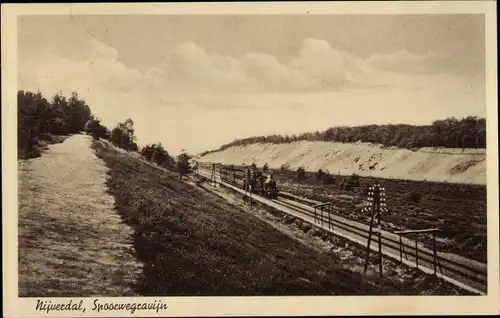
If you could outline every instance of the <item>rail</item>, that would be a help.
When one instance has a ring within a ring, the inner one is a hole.
[[[434,251],[418,244],[417,240],[412,240],[405,237],[410,231],[391,232],[382,230],[382,253],[386,256],[423,271],[429,274],[433,274],[457,286],[477,294],[483,295],[487,293],[487,265],[482,263],[453,254]],[[252,195],[253,200],[300,218],[335,235],[341,236],[363,246],[366,245],[369,229],[367,225],[344,218],[334,213],[330,209],[323,213],[317,213],[316,209],[331,205],[327,203],[297,197],[291,194],[280,192],[280,197],[276,199],[269,199],[256,195]],[[232,185],[233,174],[223,182],[220,173],[218,183],[241,193],[246,194],[239,184]],[[210,172],[201,164],[199,174],[210,177]],[[378,242],[369,248],[378,251]],[[426,231],[417,231],[417,233]]]

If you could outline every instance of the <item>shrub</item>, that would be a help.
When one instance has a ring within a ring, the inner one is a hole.
[[[267,163],[265,163],[262,169],[262,170],[264,173],[268,172],[269,168]]]
[[[306,179],[305,169],[303,167],[299,167],[297,170],[297,178],[299,181],[302,180]]]
[[[179,174],[180,179],[182,179],[183,176],[191,172],[192,170],[189,162],[190,158],[191,157],[187,154],[183,152],[177,158],[177,167]]]
[[[325,176],[325,171],[324,173],[322,169],[319,169],[317,173],[316,174],[316,180],[320,181],[324,181],[323,180]]]
[[[44,133],[40,135],[39,140],[52,142],[54,138],[53,137],[50,133]]]
[[[108,129],[105,127],[101,125],[100,119],[95,118],[91,118],[93,119],[88,120],[85,125],[84,130],[87,134],[90,134],[96,141],[100,138],[104,138],[106,137],[108,133]]]

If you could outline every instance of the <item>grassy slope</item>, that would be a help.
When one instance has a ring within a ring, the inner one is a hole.
[[[361,192],[355,189],[351,190],[339,189],[337,185],[324,185],[317,181],[313,173],[307,173],[307,179],[299,182],[296,178],[297,173],[293,171],[277,171],[273,172],[282,190],[320,201],[336,202],[341,209],[342,215],[365,223],[369,222],[369,215],[362,215],[360,205],[366,198],[366,190],[369,185],[376,183],[384,185],[386,189],[387,203],[389,211],[383,215],[386,227],[393,230],[400,229],[419,229],[437,227],[443,231],[438,236],[446,240],[438,243],[438,248],[443,251],[451,252],[480,261],[485,262],[487,258],[486,249],[487,244],[486,231],[486,186],[480,185],[465,185],[459,184],[361,177]],[[419,200],[412,199],[411,193],[422,195]],[[347,179],[348,177],[334,176],[338,179]]]
[[[118,211],[127,223],[135,229],[134,244],[138,259],[144,263],[143,277],[137,286],[139,294],[146,295],[322,295],[340,294],[344,295],[411,294],[419,293],[412,284],[398,284],[384,280],[382,284],[342,268],[336,255],[332,253],[321,253],[305,246],[278,231],[268,224],[222,199],[182,182],[174,175],[160,172],[127,154],[117,152],[99,143],[95,143],[96,152],[106,163],[110,170],[109,189],[115,198]]]

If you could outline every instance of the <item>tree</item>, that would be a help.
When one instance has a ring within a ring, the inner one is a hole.
[[[94,119],[92,115],[89,107],[84,101],[79,99],[78,94],[75,92],[69,100],[60,93],[55,94],[50,102],[39,92],[35,93],[19,90],[17,96],[18,120],[18,155],[25,157],[31,153],[35,153],[37,147],[41,138],[47,141],[53,140],[51,135],[65,135],[69,133],[75,133],[85,129],[85,125],[89,120]]]
[[[442,120],[438,120],[429,125],[419,125],[421,126],[400,124],[394,125],[368,125],[353,127],[331,127],[321,132],[317,131],[313,133],[304,133],[297,136],[281,135],[260,136],[241,139],[237,139],[230,143],[220,146],[219,151],[226,149],[232,146],[240,146],[258,143],[272,143],[276,144],[293,142],[298,140],[302,140],[315,141],[313,140],[340,142],[355,142],[360,141],[381,144],[385,146],[396,146],[402,148],[416,148],[434,146],[438,147],[457,148],[486,148],[486,119],[470,116],[459,120],[453,117]]]
[[[155,148],[152,154],[152,158],[151,159],[156,163],[161,166],[163,166],[167,163],[168,163],[169,154],[168,153],[163,147],[160,142]]]
[[[100,120],[101,119],[93,118],[89,120],[88,120],[84,126],[84,130],[87,134],[91,135],[94,139],[98,140],[100,138],[106,138],[108,132],[107,128],[101,125]]]
[[[130,141],[129,149],[127,150],[137,152],[139,147],[138,146],[136,142],[132,141],[131,143]]]
[[[305,169],[303,167],[299,167],[297,170],[297,179],[300,181],[304,180],[306,178]]]
[[[164,148],[161,143],[157,144],[149,144],[142,148],[140,153],[147,161],[152,161],[161,166],[171,169],[174,164],[174,160]]]
[[[177,168],[179,172],[179,176],[181,180],[183,176],[191,172],[191,167],[189,162],[190,158],[190,156],[184,152],[182,152],[177,158]]]
[[[127,150],[137,151],[137,144],[135,144],[135,135],[134,124],[133,120],[129,118],[122,123],[118,123],[116,127],[111,131],[111,139],[112,143],[121,148]]]
[[[266,173],[269,171],[269,168],[267,163],[265,163],[262,169],[263,172]]]
[[[322,169],[319,169],[317,173],[316,174],[316,179],[319,181],[323,181],[323,179],[325,176],[325,174]]]
[[[68,123],[69,128],[71,133],[77,133],[80,131],[84,130],[85,123],[91,118],[91,111],[89,107],[86,102],[80,99],[77,92],[73,92],[72,95],[67,104],[66,111],[66,116]]]

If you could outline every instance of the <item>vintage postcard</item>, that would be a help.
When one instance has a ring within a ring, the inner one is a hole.
[[[2,202],[4,317],[120,317],[328,315],[499,314],[499,250],[496,2],[492,1],[413,1],[349,2],[2,4]]]

